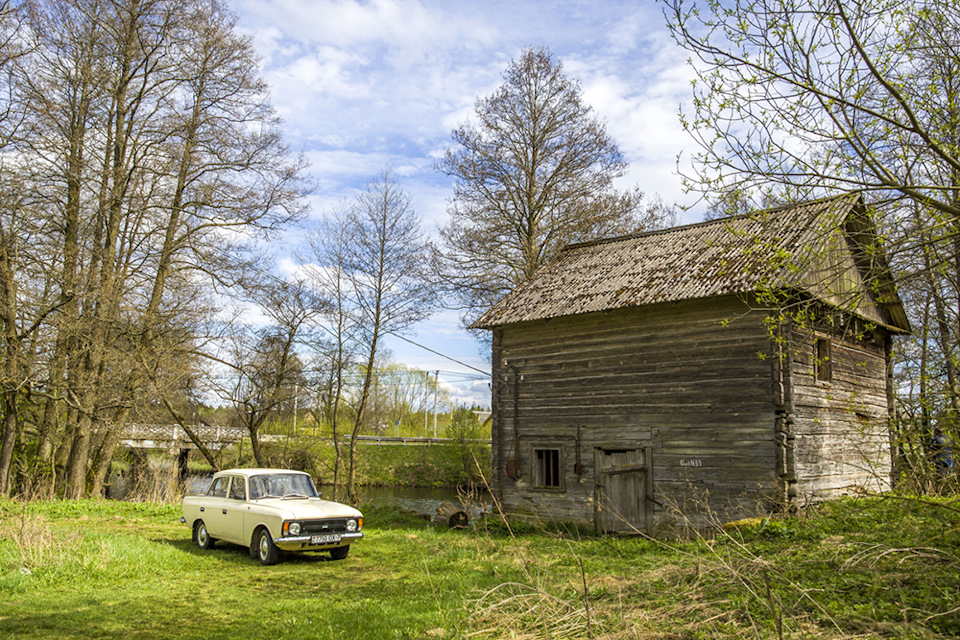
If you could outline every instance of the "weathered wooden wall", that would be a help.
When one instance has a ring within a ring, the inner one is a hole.
[[[774,393],[774,368],[770,355],[771,342],[759,311],[752,311],[734,296],[672,303],[510,325],[494,330],[494,486],[507,512],[546,520],[595,521],[595,487],[594,452],[598,449],[651,449],[655,521],[658,526],[670,520],[675,505],[691,513],[700,512],[706,498],[721,517],[731,517],[755,502],[777,494]],[[537,489],[530,486],[532,448],[558,445],[561,449],[562,486],[558,489]],[[507,478],[507,459],[518,461],[520,479]],[[574,472],[578,448],[582,474]]]
[[[843,336],[826,332],[815,333],[794,328],[792,332],[790,379],[793,392],[791,416],[796,476],[796,494],[799,501],[827,498],[864,489],[878,491],[889,490],[891,464],[886,391],[886,362],[882,339],[866,335],[863,341],[853,335]],[[814,364],[815,343],[818,337],[831,339],[831,381],[821,381],[816,378]]]

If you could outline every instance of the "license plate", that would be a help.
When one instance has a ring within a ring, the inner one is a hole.
[[[326,544],[340,542],[341,538],[340,534],[326,534],[322,535],[317,535],[311,536],[310,544]]]

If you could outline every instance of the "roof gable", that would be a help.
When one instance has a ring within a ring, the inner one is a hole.
[[[898,332],[910,330],[884,260],[868,248],[876,245],[859,193],[846,195],[709,222],[569,246],[475,321],[471,328],[490,328],[507,324],[652,304],[750,292],[762,287],[798,289]]]

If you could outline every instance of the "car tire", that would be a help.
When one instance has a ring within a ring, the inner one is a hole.
[[[348,555],[350,547],[349,544],[345,546],[339,547],[331,549],[330,553],[333,560],[341,560],[345,559]]]
[[[198,520],[194,525],[193,537],[196,544],[200,549],[208,550],[214,547],[216,539],[210,536],[208,532],[205,524],[202,520]]]
[[[269,531],[265,528],[261,528],[254,537],[254,548],[256,552],[256,556],[259,560],[261,564],[267,566],[276,564],[279,559],[279,550],[273,542]]]

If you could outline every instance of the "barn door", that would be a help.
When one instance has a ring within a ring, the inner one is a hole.
[[[649,530],[651,514],[649,497],[652,480],[650,475],[649,450],[641,449],[623,450],[595,449],[595,467],[597,474],[596,497],[596,509],[597,529],[601,532],[610,532],[635,533]]]

